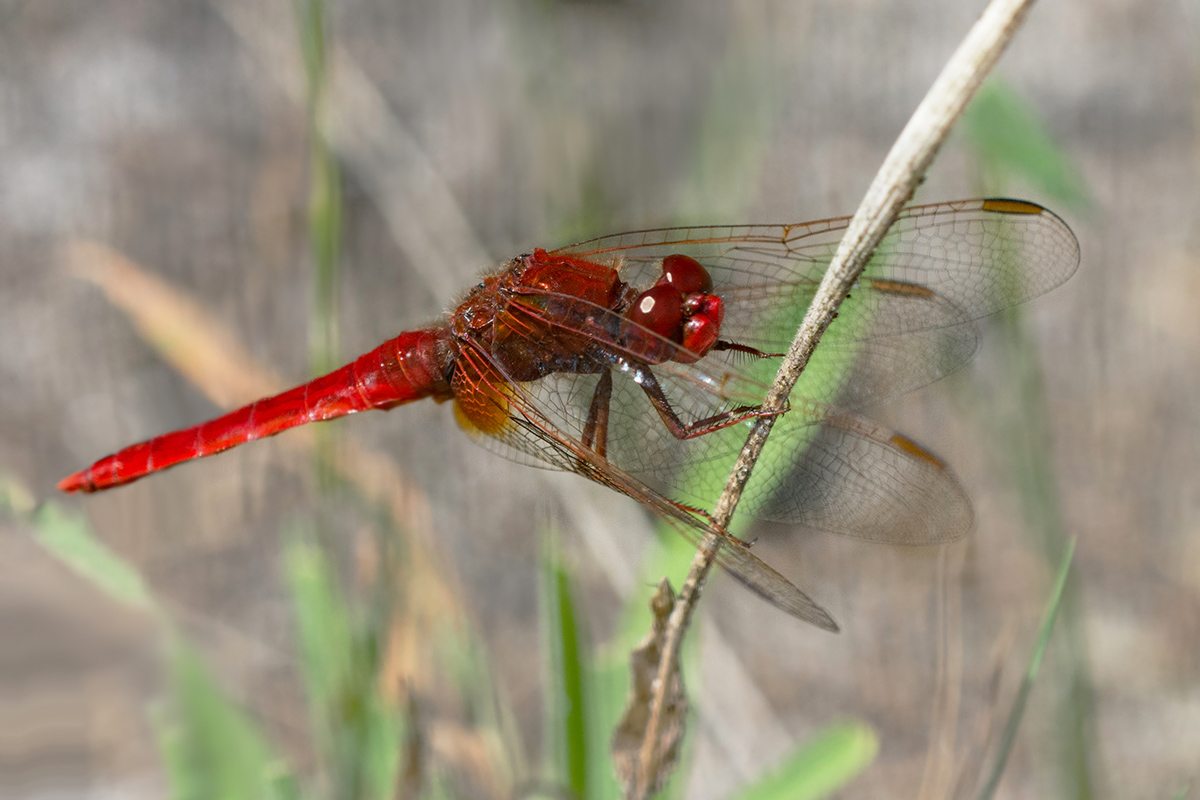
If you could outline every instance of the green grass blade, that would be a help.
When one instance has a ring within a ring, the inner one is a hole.
[[[157,607],[140,574],[131,566],[94,537],[86,520],[81,514],[65,510],[56,503],[47,502],[32,514],[31,520],[35,527],[35,538],[46,550],[90,581],[107,594],[125,604],[144,610],[157,611]]]
[[[331,568],[320,548],[312,543],[312,537],[300,529],[294,529],[285,536],[285,568],[296,618],[302,670],[310,702],[322,708],[337,702],[339,691],[350,669],[349,663],[354,645],[349,617]]]
[[[987,415],[979,418],[996,443],[994,450],[1004,460],[1021,502],[1021,511],[1048,570],[1060,563],[1067,541],[1050,444],[1053,434],[1035,340],[1017,307],[998,317],[1000,357],[994,361],[999,366],[990,377],[982,370],[976,370],[977,394],[989,398]],[[964,128],[978,164],[981,194],[1008,194],[1010,180],[1021,177],[1070,206],[1088,207],[1090,195],[1065,154],[1057,148],[1030,107],[1003,83],[994,82],[977,95],[978,108],[968,107]],[[1081,599],[1073,580],[1065,588],[1056,648],[1062,651],[1054,680],[1066,689],[1048,701],[1055,728],[1046,744],[1057,757],[1061,785],[1059,796],[1086,800],[1096,795],[1097,776],[1103,773],[1102,759],[1095,747],[1095,705]],[[1055,183],[1054,174],[1071,176],[1067,184]]]
[[[551,760],[553,780],[559,784],[570,797],[583,798],[587,796],[591,754],[589,744],[588,717],[590,696],[583,638],[568,571],[555,550],[550,534],[543,537],[541,558],[543,588],[541,605],[545,635],[547,671],[545,706],[547,711],[546,739]]]
[[[1037,641],[1011,709],[1001,738],[995,764],[979,796],[980,800],[991,800],[998,785],[1015,741],[1016,734],[1036,678],[1062,602],[1075,547],[1075,540],[1071,538],[1061,563],[1052,593],[1044,613]]]
[[[314,377],[326,374],[339,366],[342,360],[339,336],[340,257],[343,223],[340,167],[329,141],[326,120],[328,81],[328,24],[326,3],[322,0],[294,0],[294,12],[306,77],[306,109],[308,121],[309,167],[308,229],[311,259],[310,281],[312,289],[308,329],[309,373]],[[327,495],[335,484],[334,470],[330,466],[339,426],[316,426],[316,468],[319,490]]]
[[[674,214],[686,222],[743,219],[759,189],[760,178],[765,168],[779,111],[786,106],[778,98],[786,84],[786,71],[770,49],[736,31],[731,31],[725,50],[713,71],[707,102],[697,125],[690,167]]]
[[[812,800],[830,795],[843,787],[872,763],[878,751],[878,738],[873,729],[861,723],[843,723],[828,727],[813,740],[796,751],[769,775],[738,795],[739,800]]]
[[[238,707],[224,696],[198,656],[172,633],[170,621],[154,599],[137,570],[94,538],[85,518],[49,501],[26,515],[35,528],[35,539],[49,552],[114,599],[158,615],[172,639],[169,668],[172,696],[168,711],[159,718],[158,736],[172,797],[186,800],[206,798],[238,799],[267,798],[290,799],[299,797],[298,787],[285,762],[275,757],[259,732]],[[20,485],[0,485],[0,501],[9,511],[28,512]]]
[[[596,690],[591,699],[588,717],[590,742],[595,744],[591,763],[595,768],[589,768],[589,790],[587,796],[596,800],[621,797],[621,790],[608,756],[608,744],[622,714],[629,686],[629,675],[628,662],[619,656],[628,656],[629,648],[622,649],[618,646],[609,646],[607,655],[599,658],[592,671],[592,685]]]
[[[170,668],[173,696],[169,710],[159,721],[159,741],[172,789],[171,796],[177,800],[256,800],[266,798],[291,799],[300,796],[295,780],[283,762],[275,757],[261,735],[241,711],[223,695],[200,658],[181,641],[173,644]]]
[[[1048,196],[1076,210],[1084,210],[1094,205],[1080,173],[1056,144],[1035,112],[1016,91],[1000,79],[990,78],[981,87],[963,115],[960,127],[971,146],[981,157],[986,170],[985,183],[994,183],[996,175],[1011,175],[1023,178]]]
[[[315,544],[312,536],[297,528],[286,540],[285,563],[299,634],[300,660],[309,702],[314,740],[333,787],[335,798],[383,798],[392,796],[399,768],[407,721],[401,709],[382,695],[378,683],[379,655],[383,649],[369,622],[359,621],[343,596],[333,568],[323,549]]]
[[[370,614],[344,596],[333,567],[332,549],[315,546],[316,536],[292,538],[287,550],[287,565],[300,633],[302,665],[316,740],[337,797],[356,798],[391,797],[395,790],[406,720],[400,708],[381,693],[378,683],[381,646],[387,618]],[[309,200],[308,217],[312,270],[312,301],[309,329],[310,373],[323,375],[341,364],[338,314],[343,216],[340,167],[329,140],[327,110],[331,54],[328,5],[324,0],[294,0],[294,13],[305,70],[309,144]],[[331,461],[337,427],[317,430],[317,472],[320,489],[327,502],[337,484]]]
[[[342,235],[342,208],[340,168],[329,142],[325,118],[326,95],[328,88],[328,25],[326,4],[321,0],[295,0],[295,13],[306,77],[306,100],[310,146],[309,163],[310,173],[308,223],[313,269],[313,303],[310,324],[310,371],[315,375],[325,374],[340,364],[338,334],[338,315],[339,259]]]

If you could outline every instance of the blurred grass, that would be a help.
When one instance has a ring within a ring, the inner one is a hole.
[[[1075,548],[1075,540],[1073,537],[1069,542],[1058,571],[1041,623],[1037,640],[1013,703],[998,746],[994,766],[979,794],[979,800],[991,800],[1003,774],[1016,739],[1016,735],[1030,695],[1038,675],[1043,657],[1060,610]]]
[[[552,783],[573,797],[582,798],[589,796],[593,772],[603,768],[603,759],[592,742],[588,721],[592,718],[589,657],[569,573],[554,542],[554,533],[546,532],[541,537],[541,613],[543,633],[543,657],[546,664],[543,701],[546,719],[544,755],[549,760]]]
[[[758,193],[760,179],[765,170],[777,124],[787,106],[782,101],[786,68],[776,51],[763,47],[735,27],[727,38],[725,51],[717,62],[709,81],[707,97],[695,129],[690,158],[674,211],[675,224],[734,223],[748,219],[748,212]]]
[[[34,538],[46,551],[113,600],[156,617],[164,632],[168,646],[169,702],[154,715],[159,743],[173,797],[183,800],[215,798],[234,800],[257,798],[293,798],[301,796],[287,764],[275,756],[263,736],[245,714],[223,694],[205,664],[182,638],[169,614],[150,593],[137,570],[95,538],[85,517],[52,501],[31,509],[9,502],[5,511],[34,529]],[[6,479],[2,493],[7,497],[27,496],[27,490]]]
[[[629,604],[620,630],[602,651],[597,663],[583,643],[572,573],[565,566],[551,537],[545,536],[542,551],[542,583],[540,612],[547,671],[544,691],[547,719],[543,745],[548,762],[548,795],[600,800],[622,797],[605,747],[622,713],[628,695],[629,655],[649,627],[650,613],[636,614]],[[821,730],[812,740],[799,745],[762,779],[734,795],[745,800],[768,800],[772,798],[818,799],[836,793],[872,763],[878,750],[878,738],[872,727],[859,723],[834,723]],[[680,761],[657,796],[665,798],[687,797],[691,759],[696,733],[685,736]],[[699,639],[695,636],[687,638],[682,658],[686,686],[703,687],[699,679]],[[690,693],[688,701],[703,706],[703,688]],[[682,550],[691,550],[683,538],[673,537]],[[696,715],[687,713],[692,723]]]
[[[975,155],[976,184],[988,191],[1001,192],[1015,177],[1026,181],[1047,198],[1074,211],[1084,212],[1094,207],[1092,196],[1081,175],[1055,141],[1035,111],[1016,90],[1002,79],[993,77],[981,86],[960,121],[959,130]]]
[[[403,687],[383,684],[389,677],[387,659],[392,612],[400,607],[395,582],[372,575],[364,597],[359,597],[338,579],[335,535],[346,528],[336,519],[347,510],[338,500],[343,487],[333,466],[340,426],[317,426],[315,457],[319,502],[314,519],[298,522],[285,538],[285,561],[299,633],[300,663],[308,694],[313,735],[329,796],[343,800],[390,797],[395,794],[407,721],[400,699]],[[329,48],[329,10],[324,0],[294,0],[294,13],[305,72],[305,104],[309,145],[309,197],[307,225],[311,257],[309,340],[309,372],[315,378],[342,365],[339,330],[340,267],[343,211],[340,168],[328,134]],[[369,523],[376,558],[384,565],[393,566],[391,539],[397,531],[373,514]],[[413,766],[417,773],[414,783],[420,786],[420,765]]]
[[[299,524],[287,538],[285,562],[299,634],[300,661],[307,691],[314,742],[330,786],[326,796],[348,800],[359,798],[386,798],[393,795],[400,768],[401,744],[405,737],[406,718],[395,687],[385,686],[381,681],[387,631],[366,608],[349,606],[326,551],[316,544],[312,531]]]
[[[171,676],[172,696],[169,706],[158,715],[159,742],[173,798],[181,800],[259,800],[289,800],[303,796],[294,778],[283,761],[274,756],[265,739],[245,714],[224,695],[201,658],[182,639],[174,638],[171,644],[168,670]]]
[[[328,796],[342,800],[389,797],[395,792],[406,719],[397,698],[400,687],[384,687],[390,611],[397,605],[391,580],[374,580],[362,598],[338,579],[336,535],[346,529],[339,519],[347,510],[339,500],[341,485],[333,466],[341,426],[316,426],[314,459],[319,497],[314,518],[297,522],[285,537],[285,564],[299,636],[300,664],[309,700],[311,729]],[[305,106],[308,134],[308,229],[310,249],[309,373],[314,377],[328,373],[343,363],[339,343],[340,263],[343,213],[340,168],[328,136],[327,114],[329,85],[329,10],[324,0],[293,0],[294,15],[305,74]],[[390,530],[377,519],[369,526],[377,558],[387,563]]]
[[[167,640],[170,697],[154,716],[172,797],[185,798],[280,798],[315,797],[348,798],[437,797],[456,797],[454,770],[431,762],[422,747],[413,748],[406,688],[388,684],[383,663],[386,648],[380,638],[387,630],[369,610],[346,600],[326,551],[316,544],[311,531],[298,524],[287,537],[286,568],[300,641],[300,663],[319,770],[298,778],[286,760],[278,756],[251,718],[222,691],[202,658],[189,646],[170,615],[145,586],[136,570],[94,537],[85,518],[51,501],[33,509],[23,501],[28,491],[11,480],[0,482],[2,511],[33,527],[36,540],[51,554],[114,600],[156,616]],[[503,771],[497,773],[493,763],[481,767],[501,782],[488,796],[505,796]],[[467,656],[479,668],[480,658]],[[479,724],[489,725],[485,714]]]
[[[310,372],[313,377],[323,375],[341,365],[342,356],[339,346],[339,307],[340,259],[343,217],[340,167],[331,146],[326,123],[327,91],[329,86],[327,45],[328,10],[323,0],[293,0],[306,78],[306,111],[309,140],[309,191],[308,226],[312,264],[312,315],[309,326]]]
[[[157,611],[141,575],[127,563],[117,557],[93,537],[86,519],[80,514],[65,509],[54,503],[45,503],[34,510],[31,516],[38,542],[53,555],[76,572],[86,577],[104,592],[125,605],[142,610]]]
[[[1000,454],[1007,479],[1016,488],[1024,520],[1047,574],[1052,574],[1070,548],[1060,500],[1052,450],[1053,434],[1036,340],[1019,305],[997,316],[999,366],[991,376],[973,369],[970,408],[988,411],[973,414],[992,445],[988,451]],[[1016,181],[1027,184],[1075,210],[1091,208],[1090,193],[1067,158],[1031,108],[1011,87],[994,77],[984,85],[964,115],[961,131],[977,166],[981,195],[1004,195]],[[1053,755],[1059,782],[1058,797],[1088,800],[1098,793],[1102,768],[1096,742],[1094,689],[1088,662],[1081,588],[1076,580],[1066,581],[1062,603],[1062,635],[1056,639],[1060,660],[1053,672],[1052,682],[1063,690],[1046,698],[1046,711],[1053,719],[1053,733],[1045,751]]]
[[[309,150],[309,197],[307,227],[309,234],[311,266],[310,282],[311,299],[308,329],[310,378],[321,376],[340,366],[342,359],[339,344],[339,298],[341,237],[343,217],[340,168],[330,143],[326,122],[327,94],[329,85],[327,44],[328,10],[323,0],[293,0],[294,14],[299,35],[299,44],[305,71],[305,102]],[[317,426],[315,467],[320,491],[328,496],[334,488],[335,476],[331,468],[332,454],[338,443],[339,425]]]
[[[871,727],[858,723],[841,723],[827,727],[809,742],[796,750],[769,774],[735,796],[740,800],[816,800],[840,790],[873,762],[879,747],[878,736]]]

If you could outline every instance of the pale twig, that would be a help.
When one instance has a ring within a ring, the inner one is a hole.
[[[784,410],[787,397],[848,292],[902,208],[910,198],[950,129],[1019,27],[1033,0],[993,0],[956,50],[894,144],[851,221],[764,402],[764,410]],[[670,675],[677,666],[679,650],[706,577],[723,539],[714,531],[704,536],[669,620],[658,673],[656,690],[641,752],[639,774],[630,796],[644,798],[656,772],[658,731]],[[716,525],[726,529],[775,419],[769,416],[759,418],[746,441],[712,516]]]

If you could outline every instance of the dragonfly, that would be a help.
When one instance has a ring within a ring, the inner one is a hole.
[[[815,600],[767,564],[702,509],[725,478],[752,422],[768,414],[761,407],[773,374],[837,248],[849,217],[794,224],[667,228],[606,236],[556,250],[537,249],[514,258],[483,278],[436,324],[403,333],[331,373],[203,423],[124,448],[58,483],[64,492],[94,492],[121,486],[162,470],[301,425],[428,398],[452,404],[456,420],[471,438],[499,455],[530,465],[576,473],[635,499],[695,542],[708,532],[721,535],[716,561],[739,582],[775,606],[822,629],[838,631],[838,624]],[[840,309],[784,411],[777,413],[773,432],[739,512],[892,545],[939,545],[964,537],[974,524],[967,494],[946,463],[919,443],[862,415],[864,408],[932,382],[969,362],[977,346],[976,320],[1046,292],[1069,278],[1079,264],[1079,243],[1061,218],[1034,202],[990,198],[912,206],[901,213]]]

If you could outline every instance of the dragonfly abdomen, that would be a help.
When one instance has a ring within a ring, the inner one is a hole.
[[[436,328],[406,332],[335,371],[277,395],[259,400],[223,416],[189,428],[171,432],[126,448],[59,482],[58,488],[67,492],[93,492],[125,484],[180,463],[203,457],[310,422],[322,421],[372,409],[386,409],[427,397],[446,399],[452,394],[446,376],[453,353],[449,330]]]

